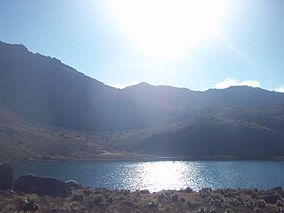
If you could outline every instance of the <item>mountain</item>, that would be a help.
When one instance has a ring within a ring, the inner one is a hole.
[[[0,100],[11,110],[33,121],[59,127],[75,129],[94,132],[109,131],[113,131],[142,128],[157,124],[167,114],[171,112],[165,108],[161,110],[160,105],[151,104],[144,102],[142,103],[125,95],[122,91],[115,89],[85,75],[62,63],[57,59],[31,53],[23,45],[11,45],[2,42],[0,45]]]
[[[184,120],[168,125],[146,130],[133,131],[128,132],[128,138],[118,134],[114,139],[110,141],[109,147],[114,147],[118,150],[126,150],[130,152],[145,153],[154,155],[173,156],[190,156],[198,159],[201,156],[210,158],[217,157],[222,157],[248,159],[268,159],[272,157],[278,157],[283,156],[284,144],[284,107],[279,107],[254,110],[246,108],[232,107],[234,108],[225,108],[209,108],[195,111]]]
[[[106,85],[81,73],[57,59],[30,52],[27,48],[22,45],[8,44],[0,41],[0,117],[1,121],[0,138],[0,148],[7,151],[0,154],[0,158],[8,158],[13,153],[20,153],[21,159],[28,155],[32,159],[39,159],[44,157],[63,158],[80,158],[84,156],[95,157],[90,153],[119,152],[125,152],[156,155],[173,156],[235,156],[241,158],[261,158],[280,157],[284,156],[284,94],[265,90],[260,88],[243,87],[232,87],[220,90],[212,89],[202,92],[168,86],[153,86],[146,83],[142,83],[122,89],[117,89]],[[64,147],[69,147],[70,153],[64,153]]]
[[[234,106],[259,108],[264,107],[268,107],[272,105],[279,105],[284,104],[284,95],[281,93],[270,91],[265,90],[260,88],[256,88],[245,86],[233,86],[226,89],[210,89],[204,92],[196,91],[192,91],[186,88],[177,88],[169,86],[153,86],[149,84],[145,83],[140,83],[140,84],[128,87],[124,89],[125,93],[133,98],[137,98],[146,102],[155,102],[165,106],[177,108],[189,109],[193,109],[210,106],[230,107]]]
[[[60,129],[51,127],[35,125],[8,110],[2,105],[0,105],[0,162],[7,161],[21,162],[29,160],[48,159],[65,159],[74,157],[87,158],[97,157],[106,155],[106,154],[115,156],[115,153],[111,153],[106,150],[100,145],[96,143],[93,135],[87,135],[83,133],[64,129]]]

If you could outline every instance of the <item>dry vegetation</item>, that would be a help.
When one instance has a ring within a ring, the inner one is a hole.
[[[151,193],[146,190],[131,192],[127,190],[118,190],[96,189],[81,187],[82,188],[73,189],[68,197],[39,196],[32,194],[17,193],[13,191],[1,191],[0,202],[0,206],[1,212],[20,212],[34,210],[28,212],[50,212],[54,213],[59,212],[145,212],[208,212],[212,213],[216,212],[283,212],[284,200],[284,193],[281,188],[276,188],[268,191],[256,190],[237,190],[223,189],[218,190],[204,189],[198,192],[193,192],[190,188],[178,191],[167,190]]]

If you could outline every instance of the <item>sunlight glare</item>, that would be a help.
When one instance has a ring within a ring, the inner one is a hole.
[[[141,173],[141,177],[138,178],[142,181],[141,185],[146,189],[148,189],[152,192],[155,191],[159,191],[165,189],[177,189],[185,188],[188,186],[195,187],[197,181],[196,174],[196,168],[193,166],[187,166],[182,162],[164,161],[159,162],[150,162],[144,163],[140,165],[140,169],[138,173]],[[188,178],[184,178],[186,175]]]
[[[145,50],[147,54],[162,58],[167,58],[178,57],[184,54],[187,50],[196,45],[206,37],[220,34],[220,21],[224,11],[224,0],[145,0],[141,1],[129,0],[111,0],[110,5],[115,17],[122,26],[127,32],[128,36],[132,39],[137,46]]]

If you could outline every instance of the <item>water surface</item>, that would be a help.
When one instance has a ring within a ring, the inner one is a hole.
[[[37,175],[46,176],[53,176],[62,180],[67,180],[72,179],[82,184],[94,187],[103,187],[111,189],[128,189],[132,190],[143,189],[148,189],[151,191],[158,191],[164,189],[179,189],[189,187],[198,190],[205,187],[209,187],[214,189],[219,188],[257,188],[266,189],[278,186],[284,187],[284,161],[108,161],[99,161],[59,161],[22,164],[15,167],[15,175],[17,176],[29,173],[33,173]]]

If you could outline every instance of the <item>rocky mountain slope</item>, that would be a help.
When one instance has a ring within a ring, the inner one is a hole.
[[[278,158],[284,156],[284,94],[265,90],[260,88],[242,87],[232,87],[220,90],[212,89],[202,92],[167,86],[153,86],[146,83],[141,83],[121,90],[108,86],[77,71],[71,67],[62,63],[57,59],[30,52],[22,45],[17,45],[0,42],[0,133],[1,159],[17,158],[21,159],[28,158],[34,159],[63,157],[69,158],[94,157],[96,153],[102,153],[111,151],[120,152],[124,151],[144,154],[174,156],[232,156],[242,158]]]

